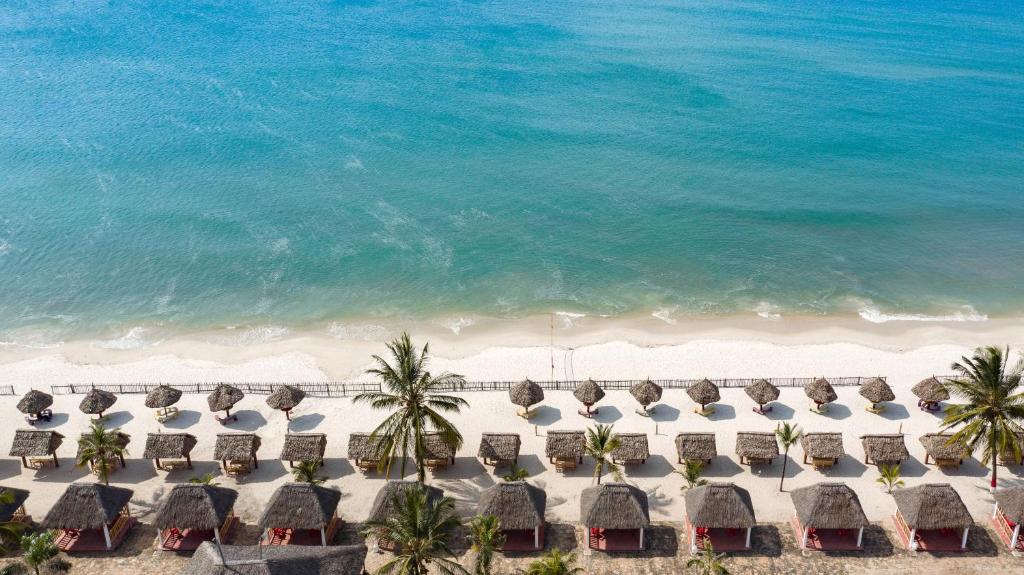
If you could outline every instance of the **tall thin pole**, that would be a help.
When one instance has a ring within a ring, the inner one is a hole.
[[[549,314],[549,324],[550,344],[549,348],[550,364],[550,381],[554,381],[554,373],[555,369],[554,358],[554,345],[553,341],[554,327],[554,314]]]

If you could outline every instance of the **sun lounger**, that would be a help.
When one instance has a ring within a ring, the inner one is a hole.
[[[560,472],[564,472],[577,469],[577,461],[574,459],[559,459],[555,461],[555,465],[556,471]]]
[[[173,406],[162,408],[156,410],[155,414],[155,418],[158,422],[163,423],[170,420],[177,418],[179,414],[178,408]]]
[[[715,407],[710,405],[702,409],[696,406],[693,411],[697,414],[702,416],[707,417],[715,413]]]
[[[45,409],[37,414],[30,414],[25,417],[26,422],[30,425],[34,425],[38,421],[44,421],[49,422],[52,418],[52,410],[49,409]]]
[[[215,419],[222,425],[227,425],[233,422],[237,422],[237,416],[233,415],[226,417],[222,417],[215,414]]]

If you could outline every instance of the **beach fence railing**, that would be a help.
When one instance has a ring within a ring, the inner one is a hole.
[[[382,391],[379,382],[288,382],[287,384],[303,390],[307,395],[315,397],[350,397],[362,393]],[[85,394],[94,388],[119,394],[147,394],[160,383],[133,384],[89,383],[81,384],[51,385],[53,395]],[[521,381],[466,381],[445,386],[438,391],[461,392],[506,391]],[[285,382],[226,382],[247,394],[268,395]],[[206,394],[212,392],[221,382],[176,383],[166,382],[184,393]],[[571,391],[586,380],[566,380],[562,381],[541,381],[535,382],[545,390],[560,391]],[[879,376],[845,376],[826,378],[833,386],[857,386]],[[605,390],[629,390],[633,385],[647,380],[593,380]],[[764,378],[777,387],[803,387],[819,378]],[[761,378],[727,378],[710,380],[721,388],[739,388],[751,384]],[[686,389],[701,379],[661,379],[652,381],[665,389]],[[14,395],[12,387],[10,395]]]

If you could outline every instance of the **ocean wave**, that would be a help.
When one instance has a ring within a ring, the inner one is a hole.
[[[288,328],[281,326],[267,325],[269,326],[260,326],[247,329],[237,334],[229,335],[220,335],[212,336],[207,340],[211,343],[236,347],[241,347],[272,342],[282,339],[291,332]]]
[[[983,322],[989,319],[987,315],[979,313],[971,306],[967,305],[962,307],[959,311],[944,315],[908,314],[895,314],[885,313],[873,307],[863,307],[857,312],[861,318],[872,323],[884,323],[896,321],[935,322]]]
[[[389,335],[389,331],[384,326],[373,324],[346,324],[335,322],[328,326],[327,333],[332,337],[343,340],[366,341],[382,341],[388,339]]]
[[[779,312],[779,307],[767,301],[761,301],[754,307],[753,311],[760,317],[767,319],[776,320],[781,318],[781,314]]]
[[[572,328],[574,324],[574,320],[586,317],[586,314],[582,313],[561,311],[555,311],[554,315],[558,317],[561,322],[564,329]]]
[[[440,321],[440,325],[452,331],[455,335],[459,335],[462,329],[470,326],[475,323],[473,319],[463,317],[459,317]]]
[[[673,306],[669,307],[663,307],[656,310],[650,315],[670,325],[674,325],[678,322],[671,316],[678,310],[678,306]]]
[[[9,252],[13,249],[11,244],[6,240],[0,237],[0,256],[1,256]]]
[[[103,349],[116,350],[126,350],[139,349],[157,345],[163,341],[159,340],[150,341],[145,336],[150,330],[144,327],[137,326],[130,329],[124,336],[109,340],[102,340],[94,343],[95,346]]]

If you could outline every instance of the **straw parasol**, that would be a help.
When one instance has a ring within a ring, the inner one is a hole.
[[[56,450],[63,442],[65,436],[54,431],[44,430],[16,430],[9,455],[22,458],[23,466],[27,466],[27,458],[34,458],[52,456],[55,466],[58,465]]]
[[[100,529],[116,521],[122,510],[129,502],[133,495],[133,491],[129,489],[97,483],[72,483],[66,490],[46,515],[41,524],[45,529],[74,529],[85,530]]]
[[[166,408],[178,402],[182,395],[182,391],[167,385],[161,384],[149,392],[146,397],[144,403],[147,408],[155,409]]]
[[[38,416],[44,410],[53,405],[53,397],[41,391],[32,389],[25,394],[17,404],[17,408],[20,412]]]
[[[845,484],[837,482],[824,482],[813,485],[795,489],[790,493],[800,525],[805,528],[822,529],[857,529],[866,527],[870,524],[855,492]]]
[[[509,388],[509,393],[510,401],[515,405],[522,407],[527,411],[532,406],[544,400],[544,391],[539,385],[528,379]]]
[[[830,383],[825,378],[819,378],[804,386],[805,394],[816,403],[817,407],[820,409],[822,405],[830,403],[836,400],[838,396]]]
[[[687,395],[696,403],[700,404],[702,412],[706,405],[720,401],[720,393],[718,387],[708,379],[703,379],[688,387],[686,391]]]
[[[297,387],[286,385],[281,385],[272,393],[267,397],[266,401],[267,405],[273,409],[280,410],[286,414],[286,418],[290,420],[290,411],[300,403],[305,396],[305,392]]]
[[[393,518],[395,513],[394,501],[396,497],[402,497],[410,489],[424,489],[426,494],[428,506],[439,500],[445,495],[441,489],[414,481],[389,480],[378,492],[373,502],[369,515],[369,520],[376,521],[383,521]]]
[[[586,415],[590,416],[598,411],[591,411],[591,406],[601,400],[605,395],[604,390],[595,382],[590,378],[576,387],[574,394],[577,400],[584,404],[586,408]]]
[[[759,405],[758,411],[763,413],[765,404],[772,402],[778,399],[780,392],[778,388],[765,379],[759,379],[744,387],[744,391],[753,401]]]
[[[895,398],[895,394],[887,383],[882,378],[875,378],[860,386],[859,392],[861,396],[868,400],[873,408],[879,403],[893,401]]]
[[[212,393],[207,398],[208,405],[211,412],[225,411],[227,417],[230,417],[230,409],[244,397],[244,393],[236,387],[223,383],[218,385]]]
[[[499,483],[483,491],[480,496],[478,506],[478,515],[489,515],[497,517],[502,530],[532,530],[545,525],[546,495],[544,490],[523,481]]]
[[[313,530],[325,529],[330,524],[336,513],[341,497],[341,491],[321,486],[305,483],[286,483],[278,488],[272,496],[258,522],[263,529],[282,528]]]
[[[326,449],[327,439],[326,434],[320,433],[287,433],[285,438],[279,460],[288,461],[293,468],[295,461],[306,462],[316,462],[322,465]]]
[[[906,447],[903,434],[868,434],[860,437],[865,454],[865,463],[873,463],[879,465],[896,465],[909,458],[909,453]]]
[[[201,544],[178,575],[346,575],[362,575],[368,548],[364,545],[320,546],[286,545],[261,546],[247,545],[218,545],[207,540]]]
[[[757,523],[750,495],[748,491],[731,483],[710,483],[690,489],[685,493],[686,514],[690,524],[696,527],[717,529],[726,528],[732,529],[752,527]]]
[[[920,399],[920,403],[936,403],[948,400],[950,396],[948,391],[942,383],[934,376],[923,380],[912,387],[911,391]]]
[[[681,432],[676,437],[674,441],[676,447],[679,463],[686,461],[701,461],[707,464],[717,457],[716,439],[714,432]]]
[[[97,415],[102,418],[103,412],[110,408],[117,400],[117,396],[108,391],[97,389],[93,386],[91,390],[84,397],[79,406],[81,411],[86,414]]]
[[[742,464],[747,460],[770,461],[779,455],[779,447],[774,432],[738,432],[736,438],[736,453],[739,457]]]
[[[153,520],[153,525],[160,530],[172,528],[202,530],[214,530],[221,527],[231,512],[238,495],[238,491],[228,488],[204,484],[187,483],[175,485],[169,494],[162,500]]]
[[[643,529],[650,525],[648,498],[644,491],[632,485],[617,483],[610,483],[584,488],[580,496],[580,520],[586,528],[614,529]]]
[[[649,456],[649,448],[647,435],[643,433],[618,433],[614,435],[619,438],[619,446],[610,453],[611,457],[614,462],[637,462],[644,463]]]
[[[485,463],[497,464],[501,462],[505,462],[516,463],[518,458],[521,446],[521,440],[519,435],[515,433],[502,433],[486,432],[482,434],[477,456],[482,459]]]
[[[630,393],[640,404],[645,414],[649,412],[647,406],[660,400],[663,392],[662,387],[648,379],[644,381],[634,384],[630,389]]]
[[[973,526],[974,522],[971,516],[958,493],[947,483],[935,483],[895,490],[892,494],[898,511],[910,529],[921,530],[962,529]]]

